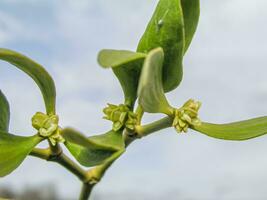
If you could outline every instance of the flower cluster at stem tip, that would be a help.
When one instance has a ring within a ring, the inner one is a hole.
[[[64,138],[61,136],[60,132],[60,128],[58,124],[59,123],[59,119],[57,115],[50,115],[50,116],[40,112],[37,112],[32,118],[32,125],[37,131],[38,129],[38,134],[42,137],[47,138],[51,143],[51,144],[55,146],[58,142],[64,142]]]
[[[129,109],[129,107],[123,104],[118,105],[108,104],[108,106],[107,107],[103,109],[103,111],[106,116],[104,116],[104,118],[113,122],[113,130],[116,131],[120,130],[123,127],[125,127],[130,130],[134,131],[136,125],[138,120],[137,119],[137,114],[136,114]]]
[[[189,126],[197,126],[201,125],[201,121],[198,116],[198,112],[201,106],[201,102],[190,99],[180,108],[179,109],[175,109],[174,114],[173,127],[175,127],[176,131],[179,133],[183,132],[187,132]]]

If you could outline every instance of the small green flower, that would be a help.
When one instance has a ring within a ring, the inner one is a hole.
[[[130,110],[126,105],[122,104],[118,105],[108,104],[108,107],[104,108],[103,111],[105,115],[104,118],[113,122],[113,130],[116,131],[117,131],[124,127],[128,128],[133,131],[137,122],[137,115]]]
[[[190,125],[194,126],[198,126],[201,125],[201,121],[198,116],[198,112],[201,106],[201,103],[197,101],[190,99],[180,108],[175,110],[173,123],[172,125],[174,126],[178,133],[185,132],[187,132]]]
[[[125,127],[131,130],[132,131],[136,130],[135,129],[136,124],[137,126],[138,120],[137,114],[134,113],[130,111],[128,113],[128,118],[125,124]]]
[[[54,134],[49,137],[49,140],[54,147],[57,143],[64,143],[65,141],[66,140],[62,137],[61,132],[61,128],[58,127],[56,131],[55,130]]]
[[[37,130],[38,130],[39,135],[43,137],[48,138],[52,145],[56,145],[57,142],[64,142],[64,140],[60,133],[60,129],[58,125],[59,121],[59,119],[57,115],[53,115],[49,116],[43,113],[39,112],[37,112],[32,118],[32,126]]]

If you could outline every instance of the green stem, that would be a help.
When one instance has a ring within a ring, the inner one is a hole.
[[[126,128],[123,133],[123,139],[126,147],[128,147],[133,141],[137,139],[137,133],[135,132],[128,132],[128,131]]]
[[[80,180],[84,182],[85,181],[87,181],[87,175],[86,171],[77,164],[70,159],[69,157],[62,153],[60,156],[55,158],[54,162],[58,163],[72,173],[77,176]]]
[[[92,169],[88,171],[88,175],[90,180],[95,183],[99,182],[104,175],[107,169],[126,151],[124,149],[113,154],[104,164],[97,166]]]
[[[173,119],[169,117],[166,117],[164,118],[149,124],[141,126],[136,126],[137,137],[140,138],[150,135],[150,134],[163,129],[168,128],[172,126]]]
[[[140,125],[141,123],[142,118],[144,114],[144,110],[143,109],[139,104],[135,112],[137,115],[137,124]]]
[[[124,152],[124,149],[123,151],[119,151],[113,155],[103,164],[95,167],[87,171],[87,182],[84,183],[81,191],[79,200],[86,200],[90,198],[91,192],[96,184],[99,182],[100,182],[106,171]]]
[[[58,144],[54,145],[48,140],[49,145],[51,152],[51,154],[56,156],[57,155],[61,154],[62,152],[62,150],[60,144],[56,143]]]
[[[82,181],[87,181],[87,175],[86,171],[73,161],[61,151],[61,153],[57,154],[53,154],[56,153],[52,151],[51,148],[44,149],[36,148],[29,154],[32,156],[52,162],[58,163],[59,164],[75,175]]]
[[[84,183],[82,187],[82,191],[81,189],[79,200],[88,200],[95,185],[95,184]]]
[[[50,148],[44,149],[38,148],[34,148],[30,154],[31,156],[39,158],[45,160],[49,160],[49,159],[51,156],[51,150]]]
[[[134,141],[143,137],[150,135],[150,134],[163,129],[166,128],[168,128],[172,126],[173,121],[172,117],[166,117],[164,118],[149,124],[145,125],[137,125],[135,128],[135,133],[130,133],[126,130],[124,131],[124,135],[123,135],[126,147],[127,147]]]

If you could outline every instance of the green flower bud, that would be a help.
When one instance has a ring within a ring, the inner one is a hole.
[[[39,112],[37,112],[32,118],[32,126],[37,130],[38,130],[39,135],[43,137],[48,138],[52,144],[52,145],[56,145],[57,142],[64,142],[64,140],[60,133],[60,129],[58,125],[59,121],[59,119],[57,115],[53,115],[49,116],[43,113]]]
[[[32,118],[32,125],[35,129],[39,130],[42,126],[43,127],[45,123],[49,118],[46,114],[39,112],[37,112]]]
[[[138,121],[137,119],[137,115],[132,112],[126,105],[122,104],[118,105],[108,104],[108,107],[104,108],[103,111],[105,115],[103,118],[109,120],[113,122],[113,130],[116,131],[120,130],[121,128],[125,127],[131,130],[134,130],[135,126],[136,125]]]
[[[125,124],[126,128],[131,129],[129,130],[134,131],[135,129],[135,127],[138,123],[138,119],[137,114],[136,114],[132,112],[128,112],[128,118]]]
[[[61,129],[59,127],[54,134],[49,137],[49,140],[54,147],[57,143],[64,143],[65,141],[66,140],[62,137],[61,133]]]
[[[179,133],[183,132],[187,132],[190,125],[197,126],[201,125],[201,121],[198,117],[198,112],[201,106],[201,103],[197,101],[190,99],[180,108],[175,110],[174,117],[175,115],[173,122],[173,126],[177,131]]]

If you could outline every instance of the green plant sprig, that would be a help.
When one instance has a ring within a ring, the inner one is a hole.
[[[124,93],[124,102],[119,105],[108,104],[103,110],[105,119],[112,122],[112,128],[105,133],[91,136],[87,136],[72,128],[61,128],[56,110],[56,89],[53,79],[42,66],[29,58],[17,52],[6,49],[0,49],[0,59],[7,62],[21,70],[32,78],[40,89],[43,96],[46,112],[37,112],[32,118],[32,125],[36,133],[28,137],[19,136],[9,133],[10,110],[8,100],[0,89],[0,177],[6,176],[13,172],[29,155],[48,161],[57,163],[76,176],[82,183],[82,188],[79,199],[84,200],[88,199],[95,185],[102,180],[105,173],[114,162],[124,154],[128,146],[134,141],[166,128],[173,127],[178,133],[185,132],[191,129],[214,138],[226,140],[247,140],[267,134],[267,117],[261,117],[243,121],[226,124],[214,124],[201,121],[199,114],[201,103],[191,99],[179,108],[170,104],[165,94],[177,88],[182,80],[183,74],[183,58],[189,47],[197,27],[199,16],[199,0],[159,0],[158,5],[139,43],[136,51],[103,49],[98,56],[98,63],[105,68],[112,68],[113,73],[118,79]],[[163,113],[166,117],[147,124],[142,124],[142,118],[147,113]],[[43,141],[48,141],[48,147],[44,149],[38,148],[38,144]],[[61,145],[65,145],[73,158],[68,157],[63,151]]]

